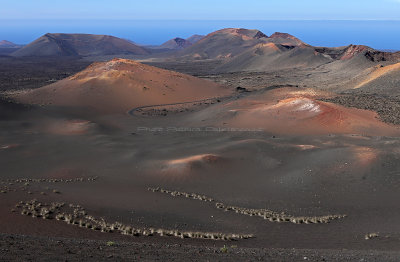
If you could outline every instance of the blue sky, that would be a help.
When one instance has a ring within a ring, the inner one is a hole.
[[[400,20],[400,0],[327,0],[323,1],[309,0],[112,0],[70,0],[66,1],[48,0],[1,0],[0,6],[0,19],[115,19],[184,20],[275,20],[315,20],[326,19],[337,20],[363,20],[367,19],[376,20]]]

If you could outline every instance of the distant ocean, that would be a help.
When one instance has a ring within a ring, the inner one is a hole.
[[[314,46],[342,46],[350,44],[363,44],[378,49],[400,50],[400,21],[338,21],[334,20],[322,21],[249,21],[157,21],[131,20],[113,20],[109,21],[101,20],[8,20],[0,20],[0,40],[5,39],[20,44],[28,43],[48,32],[55,33],[80,33],[107,34],[131,40],[137,43],[155,45],[160,44],[174,37],[186,38],[193,34],[206,34],[216,30],[228,27],[240,27],[252,29],[258,29],[269,35],[277,31],[289,33]]]

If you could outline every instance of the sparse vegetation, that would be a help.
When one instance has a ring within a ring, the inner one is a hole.
[[[112,241],[109,241],[105,244],[108,246],[115,246],[116,243]]]
[[[223,253],[228,253],[228,248],[225,244],[224,246],[220,248],[220,251]]]

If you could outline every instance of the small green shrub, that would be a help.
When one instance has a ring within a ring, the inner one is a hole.
[[[220,248],[220,251],[223,253],[228,253],[228,248],[225,244],[224,246]]]
[[[105,244],[108,246],[114,246],[116,243],[112,241],[109,241]]]

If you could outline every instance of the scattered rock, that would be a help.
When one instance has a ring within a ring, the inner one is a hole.
[[[222,209],[225,211],[230,211],[235,212],[239,214],[251,216],[256,216],[261,217],[271,222],[288,222],[296,224],[307,224],[328,223],[333,220],[341,219],[347,216],[345,215],[329,215],[323,216],[305,217],[297,217],[288,215],[281,213],[276,212],[266,209],[251,209],[233,206],[226,205],[218,201],[214,206],[218,209]],[[189,193],[176,191],[172,191],[157,187],[158,188],[153,188],[149,187],[148,190],[154,192],[158,192],[168,194],[175,197],[179,197],[177,196],[193,199],[208,202],[215,202],[213,198],[208,197],[204,195],[200,195],[195,193]]]

